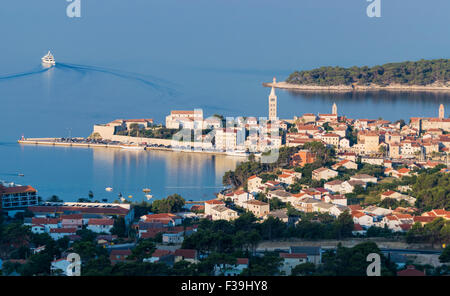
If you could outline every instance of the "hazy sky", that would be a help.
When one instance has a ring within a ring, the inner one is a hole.
[[[97,63],[111,64],[115,60],[122,60],[135,65],[148,61],[199,67],[246,69],[278,69],[309,68],[322,65],[370,65],[393,61],[414,60],[422,58],[448,58],[450,43],[450,0],[381,0],[381,18],[369,18],[366,14],[366,8],[370,3],[364,0],[193,0],[81,0],[82,10],[80,19],[66,17],[67,2],[62,0],[30,1],[3,0],[0,6],[0,65],[15,63],[41,55],[48,48],[52,48],[60,59],[81,60],[91,59]]]

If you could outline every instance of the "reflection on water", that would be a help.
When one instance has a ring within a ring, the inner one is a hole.
[[[214,198],[214,194],[222,188],[222,177],[225,171],[232,169],[244,158],[192,153],[186,153],[166,151],[128,151],[112,148],[59,147],[32,145],[20,145],[16,143],[2,143],[0,147],[0,155],[9,155],[1,158],[0,167],[0,179],[21,184],[27,184],[36,188],[40,196],[46,199],[52,195],[57,195],[65,201],[74,201],[80,198],[87,198],[90,190],[94,193],[94,200],[106,199],[110,201],[118,200],[119,192],[125,197],[132,195],[134,201],[146,200],[142,189],[150,188],[155,200],[176,193],[181,195],[187,200],[202,200]],[[105,187],[113,187],[111,192],[105,191]],[[17,175],[23,173],[23,178]]]
[[[152,189],[152,195],[156,198],[164,197],[170,194],[178,193],[188,199],[204,199],[213,198],[213,193],[218,192],[222,187],[222,177],[225,171],[234,169],[241,158],[203,154],[165,151],[128,151],[117,149],[94,148],[93,153],[93,175],[97,183],[113,187],[116,194],[121,193],[125,196],[133,194],[135,198],[142,199],[144,195],[142,189],[147,187]]]
[[[369,118],[373,119],[380,118],[393,121],[400,119],[408,120],[410,117],[425,116],[437,116],[439,105],[443,103],[448,111],[450,107],[450,93],[446,92],[414,92],[392,91],[349,92],[345,93],[341,92],[305,92],[286,90],[276,90],[279,95],[279,108],[280,112],[284,118],[292,118],[293,114],[300,116],[304,113],[330,113],[333,102],[336,102],[339,115],[344,115],[350,118]]]
[[[450,101],[450,92],[431,92],[423,91],[417,92],[395,91],[385,91],[385,90],[365,92],[349,92],[345,93],[319,92],[321,93],[313,92],[304,92],[288,90],[290,96],[311,99],[316,99],[335,100],[336,102],[343,101],[362,101],[369,100],[381,103],[401,101],[426,102],[439,102],[437,103]]]

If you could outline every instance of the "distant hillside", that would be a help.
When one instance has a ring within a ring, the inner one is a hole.
[[[373,84],[381,86],[386,86],[394,84],[423,86],[438,83],[447,84],[450,80],[450,59],[438,59],[436,60],[422,60],[414,62],[410,62],[390,63],[379,66],[369,67],[366,66],[360,67],[355,66],[350,68],[336,67],[323,67],[306,71],[297,71],[291,74],[285,82],[289,84],[304,85],[329,86],[347,85],[345,86],[356,85],[368,85]]]

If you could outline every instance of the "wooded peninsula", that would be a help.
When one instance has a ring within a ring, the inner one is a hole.
[[[289,75],[285,82],[264,83],[263,85],[296,90],[311,90],[315,91],[319,90],[338,91],[378,90],[383,89],[387,90],[424,91],[434,90],[450,91],[450,59],[436,59],[434,60],[422,60],[413,62],[409,61],[396,63],[389,63],[370,67],[366,66],[360,67],[355,66],[348,68],[327,66],[310,70],[296,71]]]

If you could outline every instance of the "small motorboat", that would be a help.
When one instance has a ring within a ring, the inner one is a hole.
[[[134,197],[131,195],[129,195],[128,198],[130,198],[130,199]]]
[[[126,200],[126,199],[122,197],[119,199],[123,202],[127,201]]]
[[[110,192],[114,190],[113,189],[112,187],[106,187],[105,190],[106,191]]]
[[[144,196],[148,199],[146,200],[151,200],[149,199],[153,198],[153,196],[149,194],[147,194]]]
[[[144,192],[146,193],[151,191],[152,190],[148,188],[144,188],[143,191]]]
[[[23,173],[19,173],[18,176],[23,177],[25,175]]]

